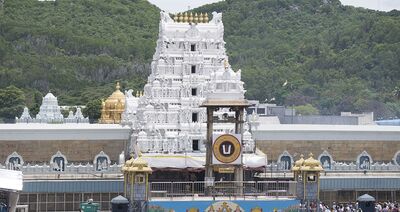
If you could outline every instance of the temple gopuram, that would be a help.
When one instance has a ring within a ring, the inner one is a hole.
[[[79,108],[65,118],[60,112],[57,97],[50,93],[45,96],[39,113],[35,117],[26,107],[20,117],[16,119],[17,124],[0,124],[0,168],[23,171],[24,185],[18,203],[29,206],[29,211],[78,211],[80,203],[90,199],[100,204],[102,210],[109,210],[111,198],[124,193],[124,180],[121,170],[126,160],[133,161],[131,154],[135,157],[139,156],[151,167],[152,175],[148,177],[150,203],[154,203],[157,197],[169,197],[190,194],[192,199],[205,195],[205,185],[217,187],[226,181],[235,180],[228,177],[232,169],[220,168],[212,183],[205,181],[207,118],[206,108],[200,107],[208,97],[217,99],[244,97],[245,91],[240,70],[234,70],[229,63],[225,47],[222,13],[213,13],[210,17],[206,14],[180,14],[173,18],[161,11],[157,46],[151,65],[151,72],[142,91],[122,91],[118,82],[115,91],[102,103],[100,123],[90,124]],[[271,115],[277,107],[260,108],[243,115],[243,127],[238,134],[242,134],[240,152],[243,157],[243,180],[251,183],[244,184],[241,193],[261,194],[274,198],[280,195],[290,197],[295,194],[294,175],[291,171],[302,153],[313,153],[324,170],[319,179],[320,200],[326,203],[355,201],[357,196],[367,191],[379,201],[400,201],[400,128],[396,126],[312,124],[282,124],[276,116]],[[213,134],[227,134],[235,132],[235,125],[229,122],[235,118],[235,112],[228,109],[219,109],[213,112]],[[219,203],[215,205],[204,205],[201,211],[212,211],[217,208],[236,209],[239,205]],[[142,183],[144,178],[138,177],[130,182]],[[241,208],[246,211],[261,211],[256,208]],[[214,194],[223,194],[227,191],[216,190]],[[278,182],[286,186],[280,187],[272,183]],[[273,207],[262,211],[274,211]],[[288,201],[288,206],[297,203]],[[230,190],[236,189],[232,183]],[[186,211],[199,211],[194,208]],[[221,146],[222,152],[228,151]],[[158,206],[166,202],[159,201]],[[288,113],[282,111],[283,116]]]

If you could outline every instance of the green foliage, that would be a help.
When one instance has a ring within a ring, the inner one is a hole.
[[[195,12],[222,12],[224,25],[226,46],[231,64],[236,68],[242,68],[242,76],[247,90],[246,98],[262,100],[275,97],[278,104],[295,105],[305,105],[309,104],[316,108],[323,114],[338,114],[342,111],[360,112],[365,111],[374,111],[377,117],[388,117],[393,115],[388,108],[395,100],[391,93],[400,80],[400,14],[397,10],[387,13],[346,6],[342,6],[339,0],[301,0],[254,0],[250,1],[238,0],[228,0],[196,8]],[[281,86],[287,80],[291,85],[290,89]]]
[[[35,0],[26,0],[22,1],[5,1],[3,9],[0,15],[0,88],[4,88],[10,85],[14,85],[24,90],[27,98],[26,104],[32,109],[32,114],[36,114],[38,107],[35,94],[45,95],[50,89],[58,97],[60,105],[84,105],[94,99],[102,98],[109,95],[113,90],[111,85],[117,80],[125,79],[127,84],[133,87],[141,86],[149,70],[149,66],[155,47],[158,30],[159,16],[159,9],[145,0],[78,0],[74,1],[64,0],[58,0],[54,2],[42,2]]]
[[[210,13],[214,11],[223,12],[226,47],[232,66],[243,70],[242,75],[247,90],[246,98],[262,100],[274,98],[278,104],[295,105],[310,105],[319,110],[321,114],[337,114],[341,111],[374,111],[377,117],[393,117],[397,114],[398,96],[394,96],[393,92],[400,81],[400,15],[399,11],[380,12],[341,5],[340,0],[251,0],[227,0],[197,8],[193,11]],[[5,1],[0,13],[0,89],[13,85],[20,88],[25,92],[26,102],[33,112],[38,110],[37,92],[41,96],[50,90],[57,95],[61,105],[84,105],[107,96],[114,90],[114,81],[123,79],[121,85],[136,91],[142,89],[149,71],[158,33],[159,9],[144,0],[87,0],[44,2],[33,0]],[[290,83],[290,87],[281,87],[286,80]]]
[[[310,104],[305,104],[307,105],[300,105],[293,108],[296,110],[296,114],[299,115],[318,115],[319,113],[318,109],[314,107]]]
[[[394,97],[398,100],[400,100],[400,87],[398,86],[396,86],[393,91],[394,92],[392,92]]]
[[[400,102],[394,103],[395,102],[391,102],[387,104],[388,112],[387,111],[387,116],[389,116],[393,118],[399,118],[400,116]]]
[[[86,104],[86,106],[83,110],[83,114],[85,117],[89,117],[91,120],[91,122],[97,122],[101,115],[101,110],[102,104],[101,106],[102,101],[99,99],[95,99],[90,101]]]
[[[22,112],[24,107],[25,98],[24,94],[22,90],[14,86],[9,86],[3,89],[0,89],[0,117],[4,118],[3,119],[3,122],[14,122],[15,118],[15,117],[19,116]]]

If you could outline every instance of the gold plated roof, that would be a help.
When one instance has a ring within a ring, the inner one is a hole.
[[[139,156],[138,158],[134,159],[133,157],[127,161],[125,163],[121,170],[124,172],[144,172],[151,173],[152,171],[151,167],[149,167],[147,162],[141,157]]]
[[[295,161],[294,165],[292,169],[292,171],[299,171],[304,162],[304,155],[302,154],[301,153],[300,158],[299,160]]]
[[[109,96],[105,102],[107,106],[107,103],[117,103],[119,99],[122,103],[125,103],[125,97],[124,92],[123,94],[120,90],[120,85],[118,81],[116,85],[116,90],[113,92],[111,96]]]
[[[189,12],[191,13],[184,12],[186,13],[179,13],[174,16],[173,20],[178,23],[208,23],[209,21],[208,14],[206,13],[202,14],[204,13],[197,14],[199,13],[195,13]]]
[[[301,158],[295,162],[293,167],[292,170],[293,171],[322,171],[324,170],[320,162],[320,161],[317,160],[313,158],[313,154],[311,153],[310,153],[308,158],[304,160],[303,155],[300,156]]]
[[[325,169],[323,169],[321,164],[320,161],[317,160],[313,158],[313,154],[311,152],[309,155],[309,158],[304,161],[303,166],[299,169],[302,171],[322,171]]]
[[[123,113],[125,106],[125,95],[120,90],[120,85],[118,81],[116,85],[116,90],[104,101],[102,101],[102,107],[101,114],[100,123],[109,124],[116,124],[121,122],[121,114]]]

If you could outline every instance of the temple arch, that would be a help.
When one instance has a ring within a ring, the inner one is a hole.
[[[400,166],[400,150],[397,152],[396,152],[393,158],[393,162],[397,165]]]
[[[13,153],[8,156],[5,163],[7,168],[13,170],[19,170],[20,168],[24,163],[22,156],[21,156],[16,152],[14,151]]]
[[[325,150],[319,155],[318,159],[321,163],[323,168],[326,170],[328,170],[332,169],[332,165],[334,161],[333,160],[332,156]]]
[[[365,151],[362,152],[362,153],[358,155],[356,163],[357,164],[357,168],[363,170],[369,170],[371,167],[372,162],[373,164],[372,157]]]
[[[65,156],[59,151],[57,151],[57,153],[51,157],[50,164],[51,167],[53,171],[61,172],[65,171],[65,167],[68,162],[66,156]]]
[[[109,156],[102,151],[100,153],[96,155],[94,159],[93,164],[95,168],[95,171],[107,171],[111,163]]]
[[[284,170],[291,170],[292,165],[294,161],[292,156],[288,151],[284,151],[278,158],[278,165],[279,169]]]

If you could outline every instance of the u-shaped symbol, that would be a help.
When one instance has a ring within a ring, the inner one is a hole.
[[[231,153],[231,147],[233,146],[229,145],[225,144],[226,145],[222,145],[223,154],[226,155],[232,154]],[[228,150],[226,150],[226,146],[228,146]]]

